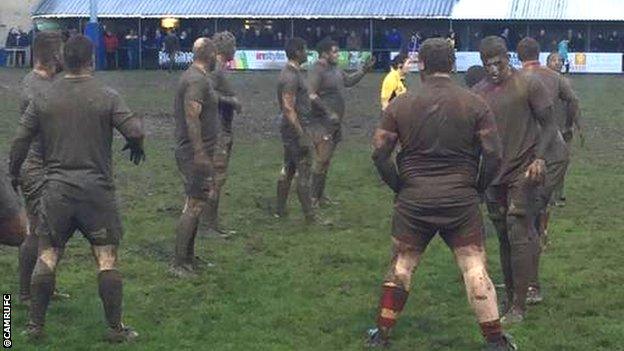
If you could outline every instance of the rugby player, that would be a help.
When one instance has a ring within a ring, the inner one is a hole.
[[[210,75],[219,100],[218,105],[220,128],[213,159],[215,186],[215,196],[209,200],[204,213],[209,232],[221,236],[227,236],[230,232],[219,227],[219,207],[221,192],[227,179],[227,172],[233,144],[233,137],[232,124],[234,113],[240,114],[242,110],[242,105],[239,101],[233,88],[227,77],[228,63],[233,60],[236,50],[236,39],[232,33],[225,31],[213,35],[212,39],[217,51],[216,62],[216,68]]]
[[[111,151],[114,128],[125,137],[127,143],[124,149],[130,149],[130,159],[138,165],[145,157],[142,145],[144,136],[142,120],[134,115],[117,92],[99,82],[92,74],[94,44],[85,36],[76,35],[69,39],[63,48],[64,76],[54,82],[42,97],[34,96],[22,117],[10,154],[10,175],[19,180],[21,167],[27,156],[32,140],[39,135],[43,153],[45,179],[37,229],[38,243],[38,257],[32,277],[29,320],[25,334],[32,338],[42,337],[46,312],[55,284],[55,273],[62,249],[75,230],[80,230],[90,243],[98,269],[99,294],[103,304],[104,312],[109,329],[105,339],[111,342],[120,342],[133,340],[138,336],[136,332],[122,323],[122,276],[117,267],[117,253],[122,234],[122,225],[116,202],[111,164]]]
[[[344,117],[346,105],[344,97],[344,89],[356,85],[367,73],[373,69],[375,62],[374,58],[368,59],[360,69],[355,72],[348,74],[338,67],[339,53],[338,43],[327,37],[319,42],[317,49],[320,58],[311,68],[309,74],[309,84],[312,103],[312,118],[311,133],[314,146],[314,161],[312,175],[311,193],[314,206],[325,205],[331,205],[332,201],[324,193],[327,175],[334,152],[341,139],[341,123]]]
[[[218,97],[213,87],[209,74],[216,68],[216,48],[212,40],[205,38],[200,38],[195,41],[193,48],[193,63],[182,75],[179,80],[174,105],[176,145],[175,156],[178,167],[183,179],[186,196],[185,204],[176,229],[175,258],[170,272],[179,277],[194,277],[199,261],[195,255],[194,246],[200,217],[206,206],[208,201],[214,201],[216,192],[214,164],[213,159],[219,131],[218,106]]]
[[[533,245],[538,244],[538,236],[535,224],[537,213],[536,200],[539,186],[543,183],[546,172],[546,150],[555,130],[552,117],[553,103],[550,93],[544,85],[531,74],[524,71],[514,71],[510,68],[508,51],[504,40],[496,36],[491,36],[483,39],[480,44],[480,55],[487,73],[487,78],[474,86],[473,90],[487,101],[496,118],[496,123],[503,145],[503,159],[500,171],[486,192],[486,200],[490,217],[498,233],[500,246],[501,264],[505,282],[507,300],[506,312],[502,319],[503,323],[513,323],[520,322],[524,319],[526,307],[526,298],[533,265]]]
[[[407,93],[396,98],[384,112],[380,127],[375,131],[373,159],[381,177],[396,194],[392,223],[393,255],[390,267],[383,283],[376,328],[369,330],[368,346],[373,347],[389,346],[390,332],[406,302],[411,285],[411,278],[429,243],[438,232],[452,251],[463,276],[469,301],[475,313],[486,343],[486,350],[511,350],[516,349],[508,335],[503,332],[499,317],[496,292],[487,272],[483,222],[479,206],[479,190],[477,180],[480,153],[486,160],[482,177],[486,186],[497,174],[502,148],[492,113],[483,99],[456,84],[450,75],[454,67],[455,57],[454,51],[443,38],[427,39],[419,49],[419,68],[424,84],[417,94]],[[391,155],[397,143],[402,147],[395,164]]]

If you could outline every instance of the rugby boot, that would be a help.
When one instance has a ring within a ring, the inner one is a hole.
[[[366,348],[389,348],[390,346],[389,333],[377,327],[367,330],[367,335]]]
[[[26,325],[26,329],[22,332],[22,335],[32,341],[40,340],[44,338],[45,334],[43,330],[43,326],[38,325],[31,322],[30,322]]]
[[[528,288],[526,302],[529,305],[535,305],[540,303],[543,301],[543,297],[541,293],[541,289],[538,287],[532,286]]]
[[[484,346],[483,351],[512,351],[517,350],[517,346],[513,341],[513,339],[510,334],[504,333],[501,342],[489,342]]]
[[[111,343],[117,343],[130,342],[135,340],[139,335],[136,331],[131,328],[132,327],[122,325],[121,327],[117,328],[109,328],[105,340]]]
[[[524,318],[524,314],[521,310],[516,307],[511,307],[503,316],[501,319],[501,323],[506,326],[523,322]]]

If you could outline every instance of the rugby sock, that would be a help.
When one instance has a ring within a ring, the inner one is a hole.
[[[45,273],[43,274],[35,274],[32,276],[31,287],[31,293],[30,316],[30,321],[37,326],[44,326],[46,311],[55,286],[55,277],[54,273]]]
[[[388,329],[392,328],[396,323],[398,316],[403,309],[408,297],[409,292],[397,286],[382,286],[382,295],[380,301],[380,309],[377,323],[378,327]]]
[[[501,324],[499,319],[494,320],[494,321],[478,323],[481,329],[481,332],[486,342],[491,343],[501,343],[503,340],[503,333]]]
[[[284,166],[280,172],[277,184],[277,193],[276,210],[276,214],[280,216],[284,216],[286,212],[286,206],[290,188],[295,171]]]
[[[194,245],[194,240],[197,229],[199,218],[193,214],[184,212],[181,216],[178,224],[176,237],[175,260],[175,264],[179,266],[192,263],[193,257],[188,256],[190,251],[189,246]]]
[[[107,322],[110,328],[115,329],[121,328],[122,300],[122,291],[123,287],[122,276],[120,272],[116,270],[106,270],[100,272],[98,276],[99,290],[99,294],[102,301]]]
[[[24,300],[28,300],[31,294],[30,291],[31,279],[38,256],[38,241],[36,236],[31,233],[26,238],[19,249],[19,268],[20,290],[20,299]]]

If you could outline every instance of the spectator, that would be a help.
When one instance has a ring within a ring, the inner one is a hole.
[[[419,51],[421,43],[422,43],[422,37],[421,32],[417,31],[410,37],[410,42],[408,46],[408,52],[413,53],[415,53]]]
[[[139,37],[134,29],[130,29],[128,33],[125,37],[125,45],[127,49],[127,57],[128,69],[136,69],[138,66]]]
[[[395,49],[400,49],[402,45],[402,38],[401,34],[398,30],[397,28],[393,28],[390,33],[387,40],[388,44],[388,48]]]
[[[570,47],[571,51],[576,52],[584,52],[585,50],[585,41],[582,32],[579,31],[575,37],[571,40]]]
[[[592,47],[593,45],[592,51],[595,52],[606,52],[606,45],[607,43],[603,35],[603,33],[598,33],[597,37],[592,41]]]
[[[156,29],[155,31],[154,38],[154,45],[157,50],[159,50],[159,51],[164,49],[163,44],[164,46],[164,41],[165,37],[160,29]]]
[[[454,31],[455,30],[450,30],[447,36],[447,41],[451,47],[453,47],[457,52],[460,48],[460,43],[459,39]]]
[[[309,47],[316,47],[316,46],[324,37],[324,33],[321,27],[319,26],[318,25],[315,29],[314,38],[314,44],[310,43]]]
[[[609,52],[620,52],[621,50],[621,41],[617,31],[613,31],[611,35],[610,35],[607,43],[607,47]]]
[[[283,48],[285,47],[286,39],[282,32],[280,30],[275,36],[274,42],[273,45],[274,48]]]
[[[179,40],[181,48],[184,51],[190,49],[192,44],[191,39],[188,35],[188,33],[186,30],[182,30],[179,37]]]
[[[11,28],[7,36],[7,38],[5,43],[5,47],[9,48],[18,46],[18,39],[19,31],[15,28]]]
[[[117,58],[117,51],[119,47],[119,41],[116,35],[115,35],[108,29],[104,35],[104,42],[106,54],[106,68],[109,70],[113,70],[118,69]]]
[[[505,27],[500,35],[500,37],[504,39],[507,47],[509,50],[513,50],[512,48],[510,34],[510,29]]]
[[[339,36],[335,26],[333,24],[329,26],[329,32],[327,36],[332,40],[338,42],[339,40]]]
[[[342,29],[344,30],[340,31],[338,40],[339,46],[339,47],[344,48],[347,46],[347,40],[349,36],[349,31],[346,29]]]
[[[565,69],[564,73],[569,73],[570,63],[568,59],[569,45],[569,41],[566,39],[564,39],[559,42],[558,47],[558,53],[565,67]]]
[[[550,42],[545,29],[541,28],[543,29],[540,29],[537,38],[535,38],[538,42],[542,51],[548,51],[550,44]]]
[[[377,29],[377,30],[374,31],[373,39],[374,43],[374,48],[377,49],[384,49],[385,47],[385,37],[384,33]]]
[[[273,36],[274,38],[273,32],[271,28],[264,28],[261,35],[261,42],[259,46],[262,48],[271,48],[273,43]]]
[[[302,37],[306,42],[311,47],[314,40],[314,33],[311,27],[309,26],[307,27],[306,28],[304,34],[303,33]]]
[[[358,36],[355,30],[351,30],[351,31],[346,41],[346,46],[347,50],[352,51],[360,51],[362,48],[362,41],[360,36]]]
[[[372,50],[372,47],[370,47],[371,35],[369,27],[365,28],[361,36],[361,43],[362,47],[365,47]]]
[[[18,27],[16,41],[16,45],[20,50],[16,52],[16,60],[17,66],[22,67],[26,66],[26,51],[30,44],[30,39],[27,33],[24,32]]]
[[[146,49],[150,49],[154,48],[155,45],[154,38],[150,29],[149,28],[144,31],[142,36],[141,37],[141,42],[142,48]]]
[[[164,40],[164,50],[168,56],[168,64],[169,62],[168,69],[169,73],[171,73],[176,64],[175,59],[176,61],[176,55],[180,50],[180,41],[175,32],[172,28],[167,35]]]
[[[479,50],[479,46],[482,39],[482,35],[480,31],[475,31],[472,35],[470,39],[470,49],[474,51],[475,51]]]

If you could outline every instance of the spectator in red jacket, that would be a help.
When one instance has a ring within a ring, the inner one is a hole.
[[[117,60],[116,58],[119,45],[119,41],[116,35],[114,35],[111,31],[107,31],[104,36],[104,40],[106,53],[106,61],[107,69],[110,70],[117,69]]]

